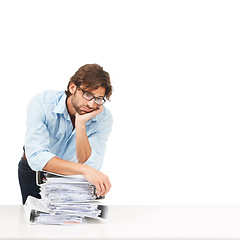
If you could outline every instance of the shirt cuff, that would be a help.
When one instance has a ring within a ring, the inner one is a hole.
[[[52,153],[48,152],[40,152],[36,154],[29,157],[27,155],[27,158],[29,165],[30,166],[32,170],[37,171],[42,171],[44,167],[50,159],[56,156]]]

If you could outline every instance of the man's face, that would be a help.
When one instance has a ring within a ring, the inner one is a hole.
[[[83,93],[84,93],[81,89],[77,88],[76,88],[72,96],[71,97],[71,102],[74,109],[81,115],[86,114],[95,110],[98,109],[99,105],[95,103],[95,99],[93,98],[91,101],[87,100],[83,97]],[[99,89],[90,90],[86,90],[84,96],[91,96],[91,94],[95,97],[99,98],[103,98],[105,94],[105,88],[101,87],[97,88]]]

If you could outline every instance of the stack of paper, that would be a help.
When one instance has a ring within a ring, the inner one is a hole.
[[[87,218],[96,218],[103,217],[103,208],[106,212],[106,206],[99,205],[95,200],[97,199],[95,186],[89,183],[84,177],[80,175],[74,176],[66,176],[49,173],[44,173],[44,179],[40,179],[40,173],[38,173],[37,178],[37,182],[40,187],[40,191],[41,199],[37,199],[32,197],[28,197],[25,206],[25,210],[27,217],[31,223],[40,224],[73,224],[85,222]]]

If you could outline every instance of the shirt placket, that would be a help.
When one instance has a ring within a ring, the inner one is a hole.
[[[73,126],[71,120],[65,118],[65,124],[66,134],[66,138],[60,152],[60,155],[63,156],[66,151],[66,149],[68,145],[68,143],[71,139],[75,133],[75,128],[73,131]]]

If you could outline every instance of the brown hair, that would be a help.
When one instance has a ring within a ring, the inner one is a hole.
[[[104,87],[106,91],[105,93],[105,97],[109,100],[111,95],[112,95],[112,87],[111,85],[109,73],[103,70],[103,69],[100,65],[96,64],[86,64],[78,69],[75,74],[71,77],[67,87],[67,90],[65,92],[67,95],[67,97],[71,95],[70,91],[69,90],[70,83],[73,82],[77,87],[84,86],[85,90],[87,89],[94,90],[92,89],[97,89],[100,87]]]

